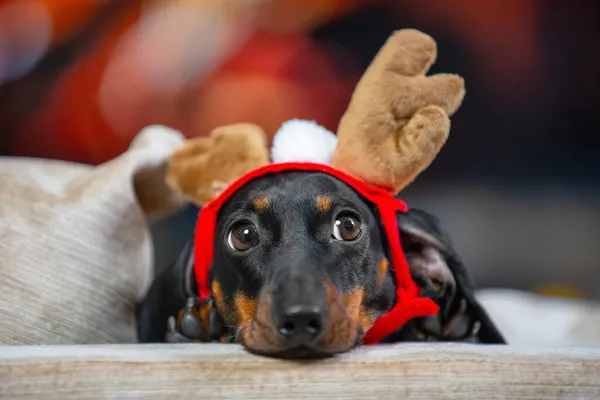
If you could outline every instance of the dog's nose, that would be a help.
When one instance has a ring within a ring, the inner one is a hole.
[[[295,345],[300,345],[305,344],[317,338],[324,328],[324,312],[320,310],[312,309],[294,308],[290,308],[283,314],[278,327],[280,333]]]

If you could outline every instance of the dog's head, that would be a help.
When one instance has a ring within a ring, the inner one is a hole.
[[[339,353],[352,348],[364,337],[368,343],[377,342],[410,319],[435,314],[439,308],[431,299],[419,298],[418,287],[412,280],[399,240],[396,212],[405,209],[405,204],[393,197],[431,163],[445,142],[450,130],[449,118],[459,106],[464,95],[464,84],[461,78],[452,75],[424,76],[436,57],[435,41],[418,31],[404,30],[393,34],[360,80],[335,135],[311,124],[287,124],[275,136],[268,173],[263,174],[264,160],[259,158],[248,165],[244,157],[229,157],[231,147],[238,146],[242,155],[247,144],[234,140],[219,152],[212,146],[188,147],[181,150],[184,163],[170,171],[190,171],[183,186],[179,183],[176,187],[187,187],[192,200],[199,184],[214,187],[213,170],[231,175],[201,212],[197,226],[195,248],[195,268],[201,297],[212,296],[225,322],[238,328],[240,342],[253,352],[282,356],[305,357]],[[231,163],[244,164],[245,176],[237,180]],[[320,165],[331,164],[334,168],[303,168],[307,160]],[[226,130],[230,136],[241,127]]]
[[[400,233],[403,251],[408,262],[405,267],[391,254],[389,234],[376,206],[338,177],[317,171],[288,171],[264,175],[245,184],[232,194],[220,208],[213,240],[214,249],[209,279],[212,297],[219,312],[229,326],[235,328],[236,339],[250,351],[264,355],[298,358],[320,357],[345,352],[361,342],[377,320],[392,316],[389,311],[423,299],[398,298],[398,286],[407,286],[395,268],[408,268],[412,283],[416,282],[422,293],[432,297],[440,307],[439,312],[415,313],[404,329],[387,331],[386,337],[398,336],[404,340],[432,340],[475,341],[501,344],[504,340],[474,296],[474,285],[468,271],[454,250],[449,238],[432,215],[416,210],[395,214],[392,229]]]
[[[256,179],[234,194],[220,211],[214,242],[215,247],[212,268],[212,295],[219,311],[227,323],[238,327],[238,339],[246,348],[257,353],[296,357],[319,356],[344,352],[355,346],[378,317],[392,306],[394,301],[394,285],[378,218],[371,205],[346,184],[327,174],[311,172],[288,172]]]

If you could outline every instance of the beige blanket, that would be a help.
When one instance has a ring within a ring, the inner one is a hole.
[[[145,129],[135,138],[128,151],[112,161],[97,167],[42,159],[0,158],[0,344],[67,344],[124,343],[136,341],[134,313],[135,304],[151,282],[153,269],[152,246],[147,219],[176,209],[183,204],[181,199],[165,185],[163,178],[166,158],[184,139],[180,133],[155,125]]]
[[[506,289],[484,289],[477,292],[478,298],[508,342],[513,345],[535,347],[559,348],[564,347],[589,347],[600,348],[600,303],[586,300],[549,297],[518,290]]]

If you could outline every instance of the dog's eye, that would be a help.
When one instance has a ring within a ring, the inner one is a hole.
[[[257,245],[259,240],[257,231],[254,225],[247,223],[242,224],[238,225],[231,230],[228,236],[228,244],[231,249],[237,251],[245,251]]]
[[[360,221],[356,218],[347,215],[345,216],[339,216],[336,220],[334,224],[332,235],[336,240],[345,241],[349,241],[353,240],[357,238],[361,232],[362,228]]]

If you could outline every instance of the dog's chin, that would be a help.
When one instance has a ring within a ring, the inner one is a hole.
[[[242,346],[249,352],[253,354],[273,358],[292,360],[314,360],[330,358],[350,351],[357,347],[360,342],[360,338],[357,336],[355,341],[350,346],[346,345],[342,347],[335,343],[331,346],[325,347],[307,345],[303,345],[292,347],[285,347],[263,346],[249,346],[242,342]]]
[[[299,346],[280,350],[272,350],[268,351],[253,349],[246,346],[246,350],[254,354],[267,357],[280,359],[293,360],[318,360],[332,357],[339,353],[329,352],[307,346]]]

